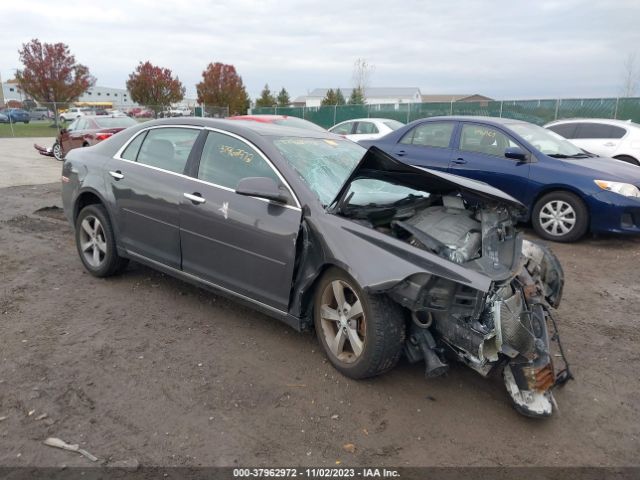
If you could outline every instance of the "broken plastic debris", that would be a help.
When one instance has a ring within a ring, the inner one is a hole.
[[[46,413],[44,413],[40,415],[35,418],[35,420],[42,420],[48,417],[48,414]]]
[[[343,448],[346,452],[351,453],[355,453],[356,448],[354,444],[352,443],[347,443],[343,445]]]
[[[332,421],[333,420],[337,420],[339,419],[339,415],[337,414],[335,414],[331,416]]]
[[[9,417],[5,416],[1,416],[0,418],[0,422],[5,420]]]
[[[45,445],[61,449],[75,452],[79,453],[95,463],[99,459],[82,448],[80,448],[78,444],[69,444],[58,438],[52,437],[48,437],[44,442]]]

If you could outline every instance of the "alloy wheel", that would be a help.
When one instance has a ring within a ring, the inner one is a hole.
[[[325,341],[331,353],[339,360],[346,363],[353,363],[362,355],[366,336],[366,320],[361,301],[355,291],[347,282],[340,280],[334,280],[326,286],[322,294],[320,313],[321,325]]]
[[[89,215],[81,221],[80,240],[80,246],[82,254],[87,264],[94,268],[98,268],[104,263],[107,252],[107,246],[105,233],[101,222],[94,215]]]
[[[56,159],[62,162],[63,158],[61,145],[57,142],[56,142],[53,147],[53,154]]]
[[[540,209],[539,218],[540,225],[549,235],[556,236],[560,236],[568,234],[574,228],[576,221],[576,212],[570,204],[562,200],[551,200]]]

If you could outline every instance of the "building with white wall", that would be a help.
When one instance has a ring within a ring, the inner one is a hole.
[[[371,87],[365,89],[364,95],[366,104],[391,104],[414,103],[421,103],[421,97],[420,89],[416,87]],[[306,95],[297,97],[292,103],[295,106],[317,107],[321,105],[321,101],[325,98],[329,88],[316,88]],[[352,88],[339,88],[347,101],[352,93]],[[337,87],[332,90],[337,91]]]

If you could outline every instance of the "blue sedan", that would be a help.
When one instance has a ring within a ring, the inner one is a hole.
[[[375,145],[405,163],[444,171],[485,182],[506,192],[529,208],[525,221],[531,221],[534,229],[542,238],[560,242],[576,241],[589,231],[640,234],[640,167],[619,160],[599,158],[580,149],[556,134],[533,124],[516,120],[486,117],[434,117],[415,121],[377,140],[359,142],[366,147]]]
[[[13,123],[17,123],[22,122],[26,124],[30,122],[30,116],[28,112],[24,110],[17,108],[8,108],[1,111],[0,112],[4,115],[8,117],[9,121]]]

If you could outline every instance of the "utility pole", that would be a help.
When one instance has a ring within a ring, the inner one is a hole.
[[[4,90],[1,78],[1,73],[0,75],[0,106],[4,107],[5,103],[4,94]]]

